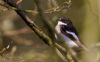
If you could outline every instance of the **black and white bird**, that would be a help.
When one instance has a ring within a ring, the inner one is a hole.
[[[77,48],[80,48],[81,47],[81,43],[79,38],[78,35],[78,34],[70,19],[66,17],[62,17],[58,19],[58,22],[55,28],[56,31],[58,35],[60,35],[63,39],[69,48],[75,48],[73,47]],[[57,35],[54,36],[57,38]]]

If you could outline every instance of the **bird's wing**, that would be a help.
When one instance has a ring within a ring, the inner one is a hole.
[[[79,41],[79,40],[78,36],[73,32],[67,31],[66,32],[71,35],[78,41]]]
[[[78,34],[76,30],[73,26],[68,26],[62,25],[60,31],[61,29],[62,34],[68,37],[72,40],[79,40]]]

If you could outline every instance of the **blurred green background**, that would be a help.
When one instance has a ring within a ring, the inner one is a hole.
[[[0,21],[1,38],[0,42],[1,48],[0,46],[1,51],[3,47],[4,47],[2,43],[4,42],[4,44],[9,42],[10,41],[14,41],[14,45],[16,46],[16,51],[15,49],[14,56],[16,57],[12,57],[11,54],[9,57],[9,54],[12,52],[8,52],[8,55],[7,55],[5,54],[4,57],[0,57],[0,60],[3,62],[63,62],[57,55],[55,51],[50,47],[47,45],[33,32],[32,31],[23,21],[13,10],[8,10],[7,8],[0,6],[1,7],[0,12]],[[91,46],[93,46],[97,44],[97,42],[99,47],[100,38],[99,40],[100,35],[99,31],[100,23],[100,13],[99,15],[100,9],[100,1],[98,0],[72,0],[72,4],[70,8],[69,9],[65,9],[59,12],[57,12],[49,14],[43,14],[43,16],[46,21],[54,26],[56,23],[57,21],[55,20],[59,17],[65,16],[70,18],[72,20],[73,24],[76,28],[79,34],[80,38],[85,45],[89,48],[90,48],[90,51],[82,54],[82,62],[98,62],[100,61],[100,57],[99,48],[95,47],[91,48]],[[32,13],[28,14],[35,23],[47,34],[49,34],[46,26],[42,20],[41,22],[41,18],[37,15],[31,14]],[[26,9],[32,10],[36,10],[36,9],[35,5],[34,0],[23,0],[20,5],[21,8],[25,10]],[[49,9],[48,5],[49,6],[50,6],[48,0],[39,0],[40,2],[40,4],[39,4],[43,11]],[[66,1],[67,0],[53,0],[56,1],[51,3],[57,5],[59,5]],[[11,58],[10,59],[6,57],[8,56],[9,58],[11,56]],[[5,40],[3,42],[3,39],[7,39]],[[56,2],[56,4],[54,3]],[[14,59],[11,59],[12,58]]]

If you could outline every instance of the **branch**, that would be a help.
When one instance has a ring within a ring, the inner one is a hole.
[[[69,8],[71,5],[71,0],[67,1],[66,1],[59,5],[59,6],[51,8],[51,9],[44,10],[43,13],[48,14],[54,13],[55,12],[59,12],[65,9],[69,9]],[[0,3],[0,5],[9,9],[18,10],[19,10],[31,13],[37,15],[39,13],[35,10],[27,10],[17,9],[16,7],[8,6],[10,5]],[[15,4],[18,4],[22,2],[22,0],[20,0]]]
[[[71,5],[71,0],[67,1],[66,1],[60,5],[47,10],[46,11],[45,9],[43,13],[48,13],[49,14],[50,13],[59,12],[65,9],[67,9],[68,10]]]

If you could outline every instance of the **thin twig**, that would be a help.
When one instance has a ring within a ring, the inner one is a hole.
[[[43,13],[48,13],[46,14],[57,12],[59,12],[65,9],[68,9],[71,5],[71,0],[67,1],[64,2],[60,5],[56,7],[54,7],[50,9],[44,10]],[[12,7],[5,4],[0,3],[0,5],[5,7],[9,9],[20,10],[16,8],[17,7]],[[26,12],[27,12],[35,14],[38,14],[38,12],[34,10],[25,10],[19,9]],[[19,2],[23,0],[18,0],[20,1],[16,3],[21,3]]]
[[[55,48],[56,52],[61,59],[66,62],[68,62],[68,61],[61,53],[57,48]]]

